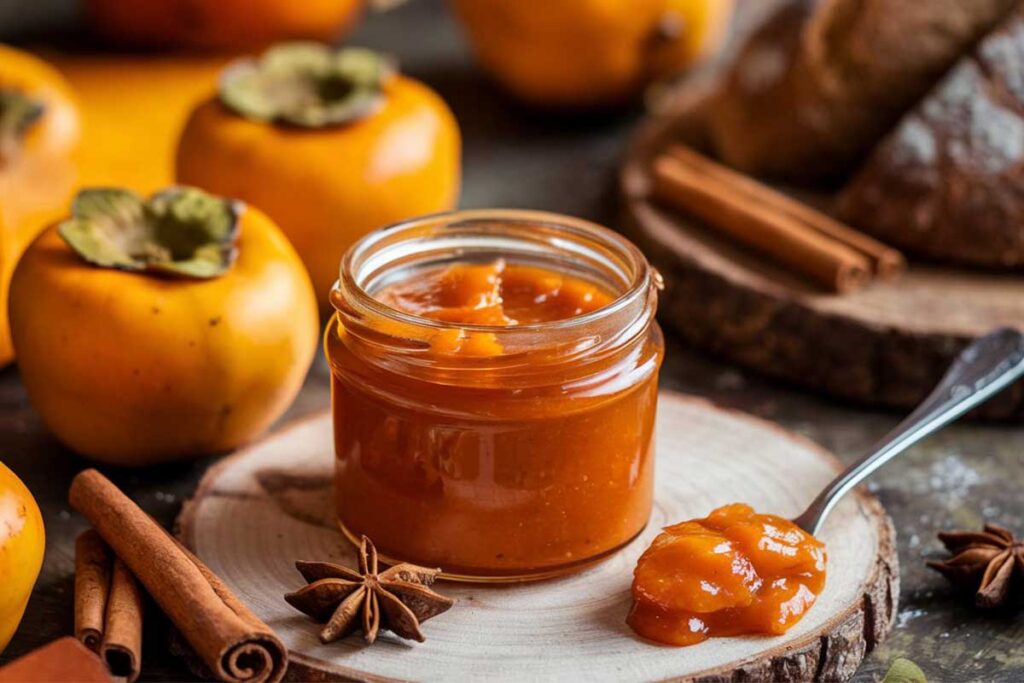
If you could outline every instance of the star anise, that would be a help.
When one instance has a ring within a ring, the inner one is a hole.
[[[326,624],[319,634],[323,643],[332,642],[360,629],[367,643],[373,644],[381,628],[390,630],[400,637],[424,642],[425,638],[419,628],[421,623],[448,610],[456,601],[439,594],[427,587],[436,579],[440,571],[405,563],[399,564],[379,572],[377,551],[371,541],[363,536],[359,551],[359,572],[333,563],[297,561],[296,566],[309,585],[285,596],[288,603],[317,621]]]
[[[1024,578],[1024,541],[1016,539],[1014,534],[1009,530],[993,524],[986,524],[981,532],[956,531],[939,533],[938,537],[953,556],[944,561],[928,561],[928,566],[940,572],[953,583],[975,591],[975,605],[984,608],[991,608],[1005,604],[1016,578],[1017,582]]]

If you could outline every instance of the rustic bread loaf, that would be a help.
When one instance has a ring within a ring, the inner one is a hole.
[[[840,197],[839,211],[849,221],[891,243],[912,252],[935,259],[978,266],[1009,267],[1024,265],[1024,12],[1018,11],[984,39],[973,54],[964,58],[916,108],[880,144]]]
[[[803,179],[840,176],[850,171],[913,104],[966,52],[1017,5],[1019,0],[822,0],[817,3],[803,1],[785,4],[746,42],[727,76],[710,121],[712,142],[718,154],[729,164],[751,173]]]

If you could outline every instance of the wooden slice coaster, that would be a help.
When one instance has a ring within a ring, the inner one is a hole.
[[[861,403],[909,409],[917,405],[934,386],[960,349],[972,340],[1000,326],[1024,328],[1024,277],[1010,273],[990,273],[916,264],[898,281],[875,283],[862,291],[841,296],[825,293],[760,256],[737,246],[697,222],[650,202],[650,160],[672,141],[703,147],[708,103],[717,84],[714,73],[681,83],[668,97],[669,104],[642,126],[633,141],[620,175],[625,211],[625,231],[641,247],[666,280],[666,290],[660,300],[660,319],[674,328],[690,343],[741,365],[802,386]],[[1016,385],[978,411],[982,417],[1019,420],[1024,416],[1024,385]],[[803,195],[810,204],[827,204],[830,196]]]
[[[291,652],[290,677],[305,680],[462,680],[641,681],[667,679],[839,680],[849,678],[862,660],[889,632],[898,599],[898,567],[891,521],[874,498],[863,492],[847,497],[832,515],[822,536],[829,552],[828,585],[809,615],[785,636],[714,639],[689,648],[664,647],[638,639],[625,624],[634,561],[664,525],[706,514],[714,507],[734,501],[747,501],[760,510],[793,517],[838,470],[837,460],[815,444],[763,421],[673,393],[661,394],[657,438],[656,506],[647,529],[636,541],[604,563],[576,575],[532,584],[488,586],[440,582],[437,590],[459,600],[452,610],[424,625],[425,644],[409,643],[386,633],[370,648],[357,635],[327,646],[318,641],[319,626],[288,606],[281,597],[304,583],[292,565],[295,559],[321,559],[355,565],[355,553],[334,524],[331,496],[333,456],[331,418],[325,412],[297,423],[211,468],[179,520],[181,537],[283,640]]]

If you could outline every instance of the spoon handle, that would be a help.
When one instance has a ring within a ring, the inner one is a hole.
[[[817,533],[827,515],[842,496],[895,456],[992,397],[1024,374],[1024,335],[1019,331],[1003,328],[978,339],[963,350],[934,390],[911,414],[876,444],[867,454],[844,471],[824,489],[804,512],[792,521],[811,534]]]

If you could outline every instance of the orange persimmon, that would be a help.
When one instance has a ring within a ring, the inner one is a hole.
[[[76,181],[74,154],[79,141],[79,117],[70,89],[58,72],[37,57],[23,51],[0,45],[0,366],[9,363],[13,357],[7,318],[7,291],[11,274],[21,252],[38,233],[65,211]]]
[[[257,60],[248,60],[229,67],[221,81],[220,92],[196,107],[181,136],[177,152],[177,181],[223,195],[237,197],[262,209],[282,228],[302,258],[312,278],[322,311],[329,309],[328,292],[338,276],[339,261],[349,245],[369,231],[413,216],[450,209],[457,201],[460,183],[460,134],[456,120],[443,100],[424,84],[397,74],[380,55],[361,49],[334,50],[302,43],[277,46]],[[280,101],[273,99],[276,92],[284,95]]]
[[[337,39],[354,25],[363,9],[363,0],[97,0],[84,0],[84,15],[94,32],[115,43],[154,47],[191,47],[209,49],[254,49],[282,40],[309,39],[330,42]]]
[[[538,105],[581,107],[619,103],[636,95],[646,84],[679,71],[722,44],[732,11],[733,0],[552,0],[540,4],[519,0],[450,0],[481,63],[509,92],[526,101]]]
[[[127,187],[147,195],[174,183],[173,162],[177,139],[192,108],[215,86],[219,72],[230,59],[222,55],[104,52],[46,52],[46,58],[64,77],[75,92],[81,118],[81,145],[76,157],[79,176],[79,187]],[[67,200],[61,205],[61,214],[52,218],[48,223],[61,217],[67,211]]]
[[[32,494],[20,479],[0,460],[0,588],[0,653],[7,646],[19,624],[42,565],[45,546],[45,533],[43,521],[39,508]]]
[[[214,197],[193,188],[171,188],[145,201],[131,191],[112,189],[80,191],[68,219],[42,233],[24,253],[11,282],[10,321],[22,379],[31,402],[53,433],[70,448],[93,459],[120,465],[142,465],[227,451],[254,439],[285,411],[300,389],[315,352],[319,330],[316,304],[310,281],[291,245],[270,219],[253,207]]]

